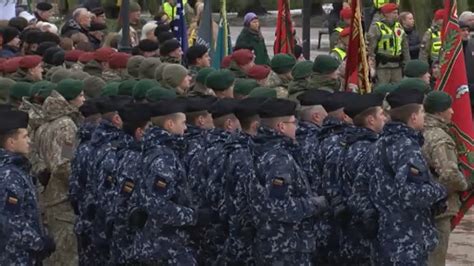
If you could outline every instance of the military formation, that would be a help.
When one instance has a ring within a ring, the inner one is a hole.
[[[220,69],[213,69],[207,47],[196,43],[184,53],[167,24],[159,24],[154,33],[159,41],[141,42],[136,48],[139,54],[130,55],[106,46],[87,52],[78,48],[65,51],[55,43],[43,39],[52,35],[29,28],[22,38],[21,50],[31,43],[29,53],[13,56],[1,63],[0,97],[0,265],[445,265],[452,217],[459,211],[458,193],[471,187],[459,169],[455,142],[449,134],[453,99],[446,93],[432,90],[431,64],[438,59],[405,60],[406,49],[395,18],[397,5],[387,4],[380,8],[379,20],[374,21],[370,36],[378,39],[368,56],[377,62],[378,83],[372,93],[363,95],[343,90],[343,69],[349,29],[340,27],[338,41],[331,55],[319,55],[312,61],[302,61],[289,54],[278,54],[261,64],[256,64],[258,50],[240,46],[222,60]],[[3,49],[10,47],[19,36],[7,28],[3,30]],[[252,35],[259,18],[251,14],[245,17],[247,39]],[[81,8],[72,19],[81,28],[83,14]],[[346,9],[341,17],[348,19],[353,14]],[[393,21],[390,29],[383,23]]]

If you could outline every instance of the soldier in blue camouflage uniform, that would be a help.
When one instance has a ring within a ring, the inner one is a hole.
[[[258,217],[257,233],[255,238],[257,265],[310,265],[312,253],[316,250],[316,241],[314,227],[314,218],[322,214],[328,206],[326,198],[317,196],[311,190],[305,174],[291,154],[291,149],[294,144],[297,124],[295,117],[296,103],[288,100],[278,99],[270,99],[263,104],[259,114],[262,120],[262,124],[255,139],[255,150],[256,178],[250,181],[249,191],[251,199],[252,214]]]
[[[146,131],[143,140],[143,158],[142,169],[143,185],[141,192],[145,202],[148,218],[143,230],[138,233],[135,239],[135,248],[143,253],[140,262],[153,263],[163,263],[171,265],[197,265],[194,252],[189,245],[188,229],[206,218],[205,211],[201,211],[191,208],[185,169],[179,157],[180,151],[176,148],[182,145],[182,137],[186,128],[186,122],[185,115],[186,107],[183,100],[176,99],[174,100],[165,100],[151,105],[151,121],[153,126]]]
[[[375,210],[371,204],[362,209],[358,209],[354,202],[360,202],[359,197],[367,197],[367,193],[360,193],[354,189],[358,172],[358,168],[368,155],[370,148],[378,138],[378,134],[382,132],[386,119],[382,106],[384,97],[383,95],[373,94],[367,94],[359,97],[359,100],[350,105],[345,111],[352,120],[355,126],[352,130],[346,131],[340,140],[345,144],[345,148],[339,159],[340,162],[342,186],[342,194],[343,200],[348,208],[351,217],[346,226],[341,228],[340,247],[339,259],[340,265],[371,265],[371,242],[376,234],[377,218]]]
[[[200,244],[200,260],[207,265],[215,263],[219,255],[223,253],[223,248],[228,232],[224,219],[226,219],[224,203],[224,182],[223,177],[225,170],[225,157],[224,144],[240,129],[240,125],[239,121],[235,115],[236,108],[238,105],[238,100],[230,98],[226,98],[216,101],[210,108],[215,128],[209,131],[206,137],[205,147],[200,153],[196,159],[201,160],[199,168],[190,168],[190,176],[194,176],[196,169],[200,179],[192,178],[194,185],[198,187],[198,196],[204,200],[200,202],[200,207],[210,207],[213,213],[218,214],[223,214],[222,219],[214,221],[204,228],[204,236]]]
[[[87,100],[79,109],[85,119],[78,130],[77,137],[78,139],[74,157],[71,161],[71,175],[69,179],[69,198],[76,216],[74,231],[78,239],[78,247],[79,265],[87,265],[92,263],[92,256],[93,252],[90,248],[90,231],[85,230],[91,228],[91,223],[84,219],[84,215],[86,207],[84,204],[84,198],[87,180],[87,169],[89,154],[92,149],[90,142],[92,135],[98,124],[101,118],[100,113],[97,107],[96,102],[92,100]]]
[[[226,219],[229,232],[224,247],[224,252],[220,257],[224,257],[227,265],[252,265],[256,264],[253,252],[254,245],[255,225],[253,221],[249,206],[248,195],[248,184],[250,180],[255,178],[255,173],[253,157],[253,137],[257,136],[257,131],[260,125],[260,120],[258,112],[265,98],[247,98],[240,101],[235,113],[242,127],[242,131],[234,135],[224,146],[225,156],[225,171],[223,176],[224,200],[224,209],[220,216]]]
[[[423,137],[420,132],[424,125],[424,112],[422,104],[424,96],[422,92],[415,90],[395,90],[386,98],[391,107],[390,114],[392,121],[385,125],[383,134],[377,142],[368,159],[361,167],[366,175],[370,177],[369,196],[378,213],[378,234],[374,246],[375,252],[373,258],[374,265],[426,265],[428,253],[436,247],[438,241],[434,223],[434,216],[445,211],[445,201],[447,194],[445,188],[435,181],[430,175],[429,169],[422,155],[421,147],[423,143]]]
[[[133,251],[133,242],[138,228],[129,220],[133,210],[140,207],[137,192],[142,180],[140,175],[142,159],[142,138],[146,129],[148,128],[150,116],[147,104],[128,104],[119,114],[123,121],[123,130],[125,133],[123,141],[119,144],[117,156],[117,165],[116,172],[117,184],[113,204],[111,205],[112,211],[111,217],[107,218],[113,223],[113,229],[110,246],[112,264],[119,264],[134,263],[135,256],[140,256]]]
[[[28,122],[28,114],[20,111],[15,111],[5,110],[0,112],[0,119],[2,122],[0,125],[0,166],[0,265],[41,265],[43,259],[47,258],[51,253],[55,251],[55,244],[53,239],[44,232],[43,226],[41,220],[35,184],[32,177],[27,174],[30,169],[30,165],[26,157],[29,151]]]
[[[327,215],[323,218],[321,226],[325,229],[326,234],[322,235],[318,242],[318,254],[316,254],[316,260],[317,264],[338,264],[339,252],[340,245],[339,241],[341,224],[346,221],[347,210],[342,198],[342,184],[339,175],[338,166],[340,163],[339,156],[344,148],[340,141],[343,134],[352,127],[351,120],[344,111],[344,108],[352,102],[356,101],[357,94],[342,92],[337,92],[330,95],[323,103],[324,109],[329,113],[323,122],[323,127],[319,136],[319,146],[315,155],[314,161],[315,165],[313,170],[317,180],[315,188],[317,193],[325,196],[331,203],[332,211],[332,215]]]
[[[107,224],[107,218],[111,209],[110,203],[113,202],[113,197],[116,185],[116,175],[115,170],[117,159],[116,157],[119,144],[124,140],[124,132],[121,130],[123,123],[118,111],[131,101],[131,97],[126,96],[102,97],[98,102],[98,108],[102,115],[102,120],[93,134],[91,142],[94,151],[90,152],[88,171],[87,175],[88,177],[86,188],[87,192],[85,200],[87,219],[93,223],[91,235],[91,239],[96,251],[95,258],[95,264],[104,263],[110,260],[108,237],[110,233],[111,224]]]

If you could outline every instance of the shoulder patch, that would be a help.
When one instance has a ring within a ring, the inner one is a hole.
[[[168,186],[168,182],[163,178],[159,177],[155,179],[154,185],[154,189],[157,191],[162,193],[166,191]]]
[[[6,210],[12,212],[16,211],[19,207],[19,200],[17,196],[17,195],[10,191],[7,191],[7,194],[5,208]]]
[[[123,187],[122,188],[122,192],[127,194],[131,194],[129,193],[133,192],[135,186],[134,182],[130,179],[127,179],[124,183]]]
[[[274,180],[273,178],[272,184],[275,186],[283,186],[285,182],[283,178],[275,178]]]
[[[414,167],[410,167],[410,173],[413,175],[419,175],[420,173],[419,169],[418,169]]]

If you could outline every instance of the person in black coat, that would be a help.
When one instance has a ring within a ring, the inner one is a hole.
[[[400,21],[400,23],[403,27],[408,37],[409,49],[411,59],[418,59],[419,57],[420,45],[420,37],[415,27],[415,21],[412,13],[408,12],[402,12],[399,17]]]

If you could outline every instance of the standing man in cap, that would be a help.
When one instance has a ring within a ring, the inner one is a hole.
[[[313,71],[309,84],[311,88],[325,90],[332,92],[341,91],[341,81],[339,75],[339,68],[340,64],[338,60],[333,57],[329,55],[318,55],[315,59],[312,69]]]
[[[0,216],[2,223],[0,231],[0,263],[4,265],[31,265],[40,264],[55,251],[56,246],[54,240],[48,235],[43,227],[36,189],[33,179],[28,173],[30,166],[27,157],[30,149],[28,133],[27,129],[28,125],[28,115],[21,111],[1,110],[0,115],[1,122],[0,129],[0,194],[2,201]]]
[[[346,59],[349,40],[350,35],[351,31],[350,27],[346,27],[338,34],[339,38],[338,38],[334,48],[331,50],[330,55],[334,57],[341,63]]]
[[[68,180],[70,173],[70,162],[72,158],[75,142],[77,130],[77,125],[80,121],[81,116],[78,109],[84,103],[83,85],[82,81],[67,79],[58,83],[57,87],[45,101],[43,107],[46,123],[39,127],[35,134],[34,143],[37,148],[40,159],[51,174],[45,189],[43,193],[43,197],[48,228],[58,245],[58,251],[49,258],[48,262],[55,265],[77,265],[78,261],[77,252],[77,243],[73,233],[74,215],[68,196],[69,187]]]
[[[343,201],[348,206],[348,210],[350,217],[345,223],[340,232],[340,260],[343,265],[355,264],[358,265],[370,265],[371,259],[371,243],[375,238],[377,230],[377,217],[375,209],[368,199],[367,193],[361,188],[368,189],[364,180],[360,181],[356,179],[358,173],[358,168],[368,155],[373,144],[377,140],[379,135],[382,131],[387,119],[384,111],[382,107],[384,98],[384,95],[376,94],[364,94],[357,99],[359,100],[344,110],[353,121],[354,127],[343,134],[341,140],[344,145],[344,150],[340,157],[341,163],[339,167],[342,190]],[[355,188],[356,180],[363,184]],[[363,203],[360,205],[353,203]]]
[[[425,119],[423,135],[425,140],[422,150],[424,156],[427,161],[430,171],[434,178],[446,188],[448,194],[446,211],[438,215],[435,219],[435,223],[439,239],[439,243],[436,248],[429,256],[428,265],[445,265],[449,239],[451,231],[451,219],[456,215],[460,208],[459,195],[458,193],[467,190],[468,185],[464,176],[458,167],[458,156],[455,143],[450,134],[449,124],[453,115],[452,102],[451,96],[441,91],[433,91],[428,94],[424,102],[424,108],[427,113]]]
[[[311,77],[312,73],[313,62],[309,61],[303,61],[296,63],[292,70],[293,81],[288,84],[289,100],[295,100],[298,95],[310,89],[309,85],[309,81]]]
[[[191,77],[192,77],[192,87],[194,84],[199,71],[204,68],[209,67],[211,67],[211,59],[208,52],[208,48],[204,45],[202,45],[196,44],[188,49],[186,53],[186,58]]]
[[[254,57],[255,59],[255,57],[252,51],[248,49],[241,49],[234,51],[231,56],[230,70],[233,72],[236,78],[246,78],[248,72],[255,64]]]
[[[294,56],[287,54],[276,54],[271,60],[270,65],[272,69],[272,73],[268,79],[268,86],[276,90],[279,98],[288,98],[288,85],[293,79],[291,72],[293,68],[296,63],[296,60]]]
[[[270,61],[267,50],[264,38],[260,30],[260,25],[258,17],[255,13],[247,13],[244,18],[244,27],[238,37],[235,46],[238,47],[251,47],[255,54],[255,63],[263,65],[269,65]]]
[[[316,251],[316,239],[314,227],[315,218],[324,213],[328,206],[326,199],[318,196],[311,191],[306,175],[292,155],[296,138],[297,121],[295,117],[297,103],[283,99],[268,99],[262,106],[259,113],[262,124],[255,139],[254,157],[255,161],[255,177],[251,179],[249,183],[250,207],[260,225],[257,229],[255,237],[255,247],[257,264],[286,265],[311,265],[311,254]]]
[[[353,13],[350,7],[346,7],[340,10],[340,20],[337,27],[334,30],[331,34],[330,39],[330,49],[332,50],[336,45],[336,44],[340,37],[340,33],[344,30],[344,28],[350,27],[353,14]]]
[[[223,69],[225,70],[217,70],[209,74],[206,80],[206,87],[213,90],[217,98],[234,98],[234,90],[235,78],[231,71]]]
[[[50,3],[44,2],[40,2],[42,3],[37,3],[36,7],[36,11],[34,12],[35,18],[36,16],[37,21],[47,22],[51,22],[49,20],[50,18],[53,14],[53,7]]]
[[[443,26],[444,16],[444,9],[440,9],[435,12],[432,23],[431,27],[426,31],[423,37],[421,42],[419,59],[427,62],[431,66],[435,62],[439,61],[439,57],[442,46],[441,37],[441,27]]]
[[[372,263],[376,265],[426,265],[429,252],[433,251],[438,243],[438,239],[433,217],[445,211],[446,189],[432,178],[427,164],[422,154],[423,137],[420,132],[423,128],[425,115],[422,103],[425,95],[418,90],[402,90],[398,89],[387,96],[387,100],[391,107],[390,113],[391,121],[386,124],[382,134],[359,169],[360,174],[368,177],[370,201],[373,203],[378,214],[378,231],[376,240],[372,242],[374,249]]]
[[[398,21],[398,5],[391,3],[389,3],[382,6],[380,10],[383,15],[382,21],[378,21],[371,25],[368,35],[369,43],[368,51],[369,53],[369,59],[376,67],[376,72],[378,79],[377,83],[396,83],[402,79],[402,70],[403,66],[410,58],[408,43],[407,37],[402,27]]]

